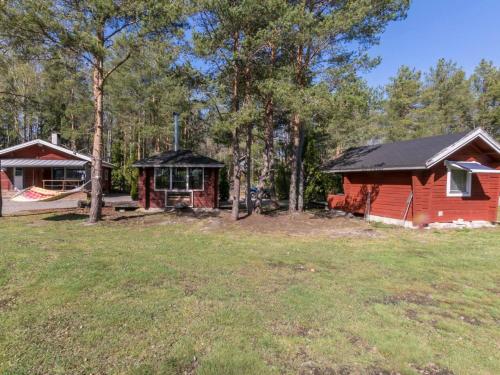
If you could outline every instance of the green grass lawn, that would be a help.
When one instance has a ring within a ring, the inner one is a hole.
[[[204,221],[142,223],[138,221],[125,221],[86,226],[82,217],[59,221],[54,215],[0,218],[0,373],[9,374],[298,374],[396,374],[500,374],[500,233],[498,229],[447,231],[416,231],[374,226],[374,236],[328,237],[261,233],[245,230],[244,226],[206,230]]]

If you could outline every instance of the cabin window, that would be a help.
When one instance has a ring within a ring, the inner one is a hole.
[[[170,168],[155,168],[155,190],[165,190],[170,189]]]
[[[64,180],[64,168],[53,168],[52,177],[53,180]]]
[[[71,168],[67,168],[66,167],[65,172],[66,179],[77,180],[85,180],[85,170],[83,169]]]
[[[74,168],[52,168],[52,179],[55,180],[85,180],[86,173],[84,169]]]
[[[192,190],[203,190],[203,168],[189,168],[189,188]]]
[[[449,166],[447,174],[447,196],[452,197],[469,197],[471,194],[471,173],[465,170]]]
[[[172,185],[171,189],[174,190],[187,190],[187,168],[172,168]]]
[[[198,190],[203,190],[204,170],[203,168],[171,167],[162,167],[160,168],[155,168],[155,190],[185,191]]]

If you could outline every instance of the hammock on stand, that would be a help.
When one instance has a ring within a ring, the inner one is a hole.
[[[64,191],[58,191],[45,189],[33,186],[23,190],[18,193],[11,198],[11,201],[20,202],[42,202],[53,201],[58,200],[73,194],[81,192],[85,189],[83,188],[91,182],[87,180],[87,182],[80,186],[76,188],[70,190]]]

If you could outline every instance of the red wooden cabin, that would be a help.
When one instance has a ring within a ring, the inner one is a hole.
[[[21,190],[33,186],[45,188],[51,190],[69,190],[79,186],[90,180],[91,157],[71,150],[60,145],[58,134],[54,133],[50,142],[39,139],[34,140],[0,150],[0,181],[2,190]],[[103,191],[108,193],[111,188],[111,170],[113,166],[103,161]]]
[[[500,187],[500,144],[480,128],[468,133],[451,134],[393,143],[352,148],[325,166],[325,172],[342,174],[344,194],[332,194],[328,196],[329,207],[357,214],[364,214],[371,220],[409,226],[420,226],[436,222],[446,223],[461,220],[468,221],[493,222],[497,221]]]
[[[196,208],[218,208],[218,192],[219,170],[223,164],[211,158],[197,154],[189,150],[172,150],[135,162],[133,166],[139,168],[139,180],[138,189],[140,206],[147,209],[152,208],[165,208],[182,206]]]

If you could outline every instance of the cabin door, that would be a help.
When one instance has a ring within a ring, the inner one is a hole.
[[[21,190],[24,188],[23,169],[24,168],[14,168],[14,180],[13,182],[16,189]]]

